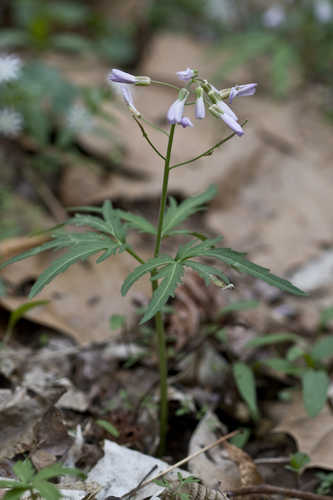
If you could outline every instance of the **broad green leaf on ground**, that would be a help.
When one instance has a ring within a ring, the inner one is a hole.
[[[76,468],[69,468],[57,463],[43,468],[35,475],[34,480],[47,480],[55,477],[68,475],[82,478],[83,480],[87,475],[80,470]]]
[[[150,272],[162,265],[166,265],[175,261],[169,256],[163,255],[158,257],[150,259],[144,264],[137,266],[132,273],[127,276],[122,286],[121,290],[121,294],[124,296],[135,282],[145,274]]]
[[[22,497],[22,496],[27,490],[27,488],[23,486],[20,487],[16,487],[7,491],[4,495],[3,494],[2,500],[17,500]]]
[[[318,340],[314,345],[309,353],[312,359],[316,361],[322,361],[329,358],[333,356],[333,335],[328,335]]]
[[[208,285],[211,283],[214,276],[218,276],[223,281],[225,285],[229,284],[230,282],[227,276],[221,271],[211,266],[194,261],[188,260],[184,261],[184,265],[191,268],[197,272],[205,281],[206,285]]]
[[[204,256],[215,258],[231,266],[240,272],[249,274],[250,275],[280,289],[296,295],[306,295],[306,293],[293,285],[288,281],[271,274],[269,269],[263,267],[253,263],[246,259],[244,253],[241,253],[228,248],[215,248],[213,249],[209,249],[205,252]]]
[[[58,500],[62,495],[61,493],[55,485],[49,482],[41,480],[34,480],[33,483],[33,487],[38,490],[42,498],[49,500]]]
[[[282,332],[282,333],[271,334],[267,334],[263,336],[255,338],[247,343],[245,347],[256,347],[278,343],[289,342],[296,342],[302,339],[298,335],[286,332],[286,333]]]
[[[174,261],[172,263],[168,264],[154,276],[154,279],[158,279],[162,278],[162,280],[159,284],[158,288],[154,291],[151,302],[149,304],[144,316],[140,322],[142,324],[152,318],[156,313],[156,312],[160,311],[167,301],[169,297],[174,295],[175,290],[180,282],[183,276],[184,272],[184,268],[182,264],[178,262]]]
[[[253,418],[256,419],[259,417],[259,413],[257,404],[257,400],[255,380],[253,373],[250,367],[246,364],[242,362],[235,362],[232,367],[234,378],[238,389],[242,397],[247,404],[251,412]]]
[[[216,195],[217,191],[216,187],[212,184],[207,190],[199,195],[188,198],[182,202],[178,205],[176,201],[172,198],[169,199],[169,206],[167,210],[165,215],[162,233],[162,237],[167,236],[172,229],[177,226],[181,223],[187,218],[197,212],[203,210],[203,205],[212,199]]]
[[[302,378],[302,382],[303,398],[305,408],[310,417],[314,417],[320,413],[325,404],[327,397],[327,393],[329,385],[329,377],[325,371],[307,370],[304,374]]]
[[[124,220],[130,224],[127,225],[131,228],[137,229],[141,232],[150,234],[154,235],[156,234],[156,230],[154,226],[147,220],[144,217],[137,215],[118,209],[117,212],[119,214],[120,218]]]
[[[13,467],[13,470],[16,476],[23,482],[28,483],[32,479],[35,474],[35,470],[33,466],[31,461],[28,459],[23,460],[25,461],[17,461]]]

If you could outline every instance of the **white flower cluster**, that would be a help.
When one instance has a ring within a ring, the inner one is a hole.
[[[21,114],[10,108],[0,109],[0,134],[6,137],[13,138],[19,135],[23,127],[23,118]],[[2,84],[15,80],[19,78],[22,65],[21,59],[13,55],[0,55],[0,84]]]
[[[23,124],[23,118],[21,114],[9,108],[0,109],[0,134],[6,137],[13,138],[19,135],[22,130]]]
[[[68,129],[72,132],[76,134],[82,134],[91,132],[94,128],[96,124],[94,118],[87,108],[83,104],[79,103],[75,103],[69,110],[66,117],[66,125]]]

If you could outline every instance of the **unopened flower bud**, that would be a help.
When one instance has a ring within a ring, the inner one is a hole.
[[[143,85],[150,85],[151,81],[150,77],[146,76],[135,76],[131,74],[122,71],[118,69],[112,69],[108,76],[108,80],[112,81],[112,82],[128,84]]]
[[[170,106],[168,111],[167,114],[167,119],[170,124],[177,124],[181,123],[182,118],[184,110],[184,106],[186,101],[189,94],[188,90],[184,88],[182,88],[179,92],[177,100]]]
[[[216,117],[223,120],[238,136],[242,136],[244,133],[244,131],[237,121],[229,114],[225,112],[222,111],[220,107],[216,104],[213,104],[213,105],[209,107],[209,111]]]
[[[201,119],[205,118],[205,107],[203,95],[203,88],[200,86],[195,89],[196,98],[195,107],[195,116],[197,119]]]

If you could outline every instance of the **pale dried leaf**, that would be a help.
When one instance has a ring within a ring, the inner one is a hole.
[[[274,430],[278,432],[285,432],[291,435],[295,440],[298,446],[298,450],[310,456],[310,462],[305,468],[316,467],[333,470],[332,450],[333,448],[333,417],[331,409],[327,404],[316,417],[312,418],[308,416],[305,410],[301,394],[296,394],[292,403],[279,404],[277,411],[281,412],[280,415],[281,421]]]

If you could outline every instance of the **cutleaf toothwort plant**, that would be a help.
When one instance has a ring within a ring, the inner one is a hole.
[[[55,259],[52,263],[39,277],[31,289],[30,297],[34,297],[39,292],[60,273],[76,262],[97,254],[97,264],[117,253],[128,252],[139,265],[126,277],[121,289],[122,296],[126,294],[131,287],[138,279],[147,274],[151,276],[152,290],[152,298],[141,321],[142,324],[154,317],[155,321],[160,368],[160,451],[164,449],[167,429],[167,361],[166,342],[162,314],[162,310],[166,303],[182,280],[186,267],[196,271],[207,283],[212,282],[218,286],[227,287],[230,283],[228,277],[217,267],[211,264],[207,264],[207,260],[218,261],[293,294],[302,295],[304,293],[289,282],[270,273],[270,271],[247,260],[245,254],[220,246],[221,238],[210,239],[199,233],[176,229],[186,218],[203,208],[204,204],[210,201],[216,193],[213,185],[200,195],[189,198],[179,204],[171,197],[167,203],[169,174],[176,169],[189,164],[200,158],[211,155],[215,149],[236,135],[241,136],[245,133],[236,115],[225,101],[241,96],[254,95],[257,84],[254,83],[218,90],[208,81],[199,77],[198,71],[189,68],[176,74],[185,84],[181,89],[167,83],[154,81],[149,76],[135,76],[114,68],[108,76],[109,81],[120,87],[125,103],[148,143],[164,165],[159,215],[156,227],[144,218],[113,207],[110,201],[106,201],[101,209],[92,207],[81,207],[76,214],[68,220],[68,225],[77,227],[86,226],[93,230],[76,232],[59,229],[54,232],[52,240],[15,257],[2,264],[7,265],[37,254],[45,250],[68,249]],[[196,157],[172,164],[172,151],[175,132],[178,124],[184,127],[194,126],[189,117],[183,115],[190,94],[194,93],[195,118],[201,120],[206,116],[206,106],[213,117],[224,121],[233,132]],[[149,123],[141,117],[141,112],[135,107],[130,87],[134,85],[149,86],[153,84],[170,86],[177,90],[178,95],[167,111],[169,131],[161,130],[167,136],[166,153],[162,153],[151,141],[143,125]],[[145,262],[127,241],[127,232],[132,229],[155,236],[155,245],[152,257]],[[179,247],[175,255],[161,254],[161,246],[163,239],[180,234],[188,237],[189,241]]]

